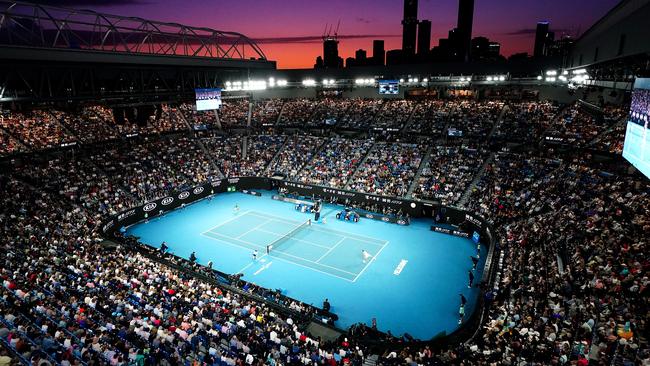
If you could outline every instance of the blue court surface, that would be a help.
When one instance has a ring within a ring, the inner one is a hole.
[[[335,213],[341,210],[340,206],[324,205],[320,222],[304,225],[313,215],[296,211],[293,204],[274,200],[270,191],[261,191],[262,197],[238,193],[224,193],[171,212],[161,217],[129,227],[127,233],[140,237],[142,242],[158,248],[164,240],[172,253],[187,258],[193,250],[201,264],[212,261],[216,269],[226,273],[244,273],[243,279],[270,289],[282,288],[283,294],[320,307],[327,297],[339,319],[336,325],[343,328],[359,322],[369,324],[376,317],[378,329],[400,335],[406,332],[419,339],[428,339],[442,332],[451,332],[458,327],[459,294],[463,293],[468,300],[467,315],[473,311],[479,291],[476,287],[467,289],[468,271],[472,266],[470,256],[476,255],[476,246],[471,240],[433,232],[430,228],[431,220],[413,219],[409,227],[362,218],[358,223],[336,220]],[[367,251],[372,257],[364,261],[362,250]],[[259,251],[257,261],[252,259],[253,250]],[[475,273],[478,282],[482,274],[478,269]],[[485,248],[481,248],[481,260],[485,258]],[[266,248],[272,245],[268,255]]]

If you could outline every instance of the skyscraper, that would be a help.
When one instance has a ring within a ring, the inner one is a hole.
[[[384,66],[385,62],[385,54],[384,41],[382,40],[373,40],[373,47],[372,62],[376,65]]]
[[[458,40],[457,49],[458,58],[463,61],[468,61],[470,57],[473,22],[474,4],[474,0],[459,0],[458,22],[457,23]]]
[[[533,56],[537,58],[546,56],[547,52],[548,39],[549,33],[549,21],[541,21],[537,23],[535,39],[533,54]]]
[[[417,54],[423,56],[428,54],[430,50],[431,46],[431,22],[428,20],[423,20],[419,22],[418,27],[417,52]]]
[[[336,38],[328,37],[323,40],[323,64],[325,68],[339,68],[340,64],[338,50],[338,41]]]
[[[358,49],[355,53],[355,59],[358,66],[363,66],[367,64],[367,55],[366,51],[362,49]]]
[[[417,20],[418,6],[418,0],[404,0],[404,14],[402,22],[403,28],[402,49],[404,57],[414,56],[416,49],[416,43],[418,19]]]

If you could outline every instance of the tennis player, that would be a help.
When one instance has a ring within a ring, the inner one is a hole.
[[[372,259],[372,255],[364,249],[362,249],[362,255],[363,263],[367,263],[367,260],[368,262],[371,257]]]
[[[238,203],[237,205],[236,203],[233,209],[233,213],[238,213],[240,210]]]
[[[257,261],[258,254],[258,250],[254,250],[252,254],[252,259],[253,261]]]

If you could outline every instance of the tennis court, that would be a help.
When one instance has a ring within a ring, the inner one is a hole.
[[[334,312],[340,317],[336,325],[344,329],[358,322],[369,324],[375,319],[379,330],[400,334],[407,332],[416,338],[428,339],[442,332],[451,332],[458,327],[459,293],[468,299],[466,314],[471,313],[480,292],[477,287],[467,288],[468,272],[472,265],[469,257],[477,254],[475,245],[468,239],[437,233],[430,230],[431,219],[413,219],[409,227],[367,219],[355,223],[336,219],[336,215],[343,207],[325,204],[320,221],[303,226],[314,215],[295,210],[295,204],[272,200],[273,191],[261,191],[262,197],[236,192],[220,194],[209,200],[203,200],[127,228],[127,233],[140,237],[141,241],[157,249],[164,240],[173,254],[187,258],[194,252],[198,263],[205,265],[210,261],[216,269],[229,274],[241,273],[245,280],[270,289],[279,289],[287,296],[320,307],[324,299],[328,298]],[[371,256],[364,264],[362,250],[367,251]],[[258,258],[253,261],[252,254],[257,249]],[[475,272],[476,278],[482,277],[480,269]],[[268,245],[274,246],[267,255],[266,249]],[[486,250],[483,246],[481,256],[482,261]]]
[[[265,213],[254,211],[246,211],[202,233],[202,235],[233,245],[242,247],[252,251],[257,249],[262,257],[268,256],[285,261],[319,272],[345,280],[354,282],[381,252],[389,242],[369,237],[358,235],[321,227]],[[363,261],[362,250],[367,251],[373,257],[367,261]],[[242,268],[239,272],[244,272],[252,263]],[[272,247],[267,255],[267,246]]]

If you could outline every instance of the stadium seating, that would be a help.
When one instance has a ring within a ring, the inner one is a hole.
[[[588,359],[597,364],[642,364],[647,361],[648,253],[650,186],[645,178],[630,174],[616,155],[610,163],[592,160],[591,151],[620,154],[625,110],[608,106],[601,115],[572,104],[564,108],[545,102],[405,101],[274,99],[252,103],[253,129],[245,135],[226,131],[194,135],[187,133],[187,123],[214,126],[214,114],[194,112],[189,104],[162,107],[161,115],[143,126],[116,123],[110,109],[97,105],[83,106],[71,112],[39,108],[29,111],[3,111],[0,126],[1,155],[6,156],[0,178],[0,248],[7,260],[0,267],[0,356],[22,363],[74,365],[108,364],[169,365],[200,363],[212,365],[271,364],[362,364],[370,353],[379,353],[379,365],[428,364],[480,365],[499,364],[564,365]],[[440,201],[446,205],[460,205],[492,221],[502,255],[499,279],[491,288],[483,288],[487,310],[476,335],[465,343],[448,345],[411,345],[385,334],[386,347],[368,347],[363,341],[368,335],[363,327],[351,329],[346,340],[332,343],[309,337],[305,329],[310,307],[297,301],[277,303],[281,310],[240,289],[227,287],[210,280],[210,272],[174,257],[159,257],[142,247],[103,244],[97,228],[105,217],[186,187],[225,177],[279,175],[294,181],[391,196]],[[363,130],[373,127],[405,129],[408,134],[430,137],[415,142],[389,141],[361,136],[350,138],[337,134],[263,132],[254,128],[279,120],[280,125],[319,126],[323,120],[337,119],[337,128]],[[560,154],[537,146],[545,136],[568,136],[585,150]],[[248,101],[242,100],[223,112],[225,127],[238,127],[248,112]],[[461,141],[440,139],[449,127],[465,131]],[[520,150],[501,150],[506,144],[526,146]],[[76,142],[75,150],[55,149]],[[248,149],[243,157],[244,138]]]

